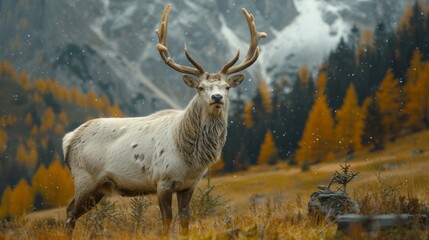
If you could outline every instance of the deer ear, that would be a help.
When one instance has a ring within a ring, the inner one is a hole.
[[[198,80],[191,76],[186,74],[184,74],[183,77],[183,79],[186,85],[191,88],[197,88],[199,85],[199,80]]]
[[[229,86],[233,88],[239,86],[242,82],[244,80],[245,74],[239,73],[241,74],[237,74],[228,79],[227,82],[229,85]]]

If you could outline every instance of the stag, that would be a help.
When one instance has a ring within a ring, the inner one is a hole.
[[[172,195],[176,191],[181,234],[187,235],[190,218],[189,204],[196,184],[207,171],[208,167],[218,160],[225,142],[227,133],[228,89],[239,86],[245,75],[241,73],[226,78],[230,75],[246,69],[257,60],[259,53],[258,41],[266,37],[266,33],[257,32],[253,16],[243,8],[242,10],[250,29],[251,40],[247,55],[240,64],[234,66],[239,58],[239,51],[231,61],[225,64],[218,73],[206,73],[200,64],[191,57],[185,44],[184,52],[188,60],[194,67],[179,65],[171,58],[166,44],[168,15],[171,9],[170,4],[165,7],[162,15],[160,28],[156,30],[159,40],[157,47],[161,57],[166,64],[183,75],[183,80],[188,87],[195,89],[196,94],[184,110],[163,110],[145,117],[123,118],[101,118],[90,120],[63,137],[63,151],[66,163],[73,175],[75,194],[66,211],[67,215],[66,224],[70,235],[78,218],[92,208],[107,194],[118,193],[123,196],[135,196],[156,193],[162,217],[163,235],[167,234],[172,220]]]

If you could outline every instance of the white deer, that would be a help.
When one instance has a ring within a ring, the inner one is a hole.
[[[238,86],[244,78],[244,74],[237,74],[227,79],[227,76],[245,69],[255,62],[259,54],[258,41],[268,35],[262,32],[257,32],[253,16],[244,9],[242,9],[250,29],[251,41],[246,57],[239,65],[233,66],[239,58],[239,50],[233,60],[229,62],[217,73],[207,73],[189,54],[185,44],[185,56],[195,67],[182,66],[174,62],[170,56],[166,43],[168,14],[171,8],[170,4],[165,7],[162,17],[160,29],[156,29],[159,39],[157,49],[166,64],[179,72],[184,73],[183,78],[186,85],[196,90],[196,95],[184,110],[164,110],[145,117],[125,118],[101,118],[88,121],[63,137],[63,151],[66,163],[70,169],[74,180],[75,194],[67,209],[67,218],[66,223],[69,233],[71,234],[78,218],[93,207],[107,194],[116,192],[123,196],[134,196],[152,193],[157,194],[163,225],[163,235],[167,234],[172,220],[172,193],[177,192],[178,209],[182,234],[188,234],[190,214],[189,205],[195,186],[210,166],[219,159],[227,134],[228,92],[229,88]],[[198,79],[194,78],[187,74],[196,75]]]

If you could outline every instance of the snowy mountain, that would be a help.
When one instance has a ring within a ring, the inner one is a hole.
[[[8,59],[19,69],[27,69],[31,78],[46,77],[58,79],[66,86],[78,86],[83,90],[93,89],[105,93],[112,99],[116,99],[128,114],[146,114],[166,107],[183,108],[194,93],[183,84],[180,74],[172,70],[163,63],[155,47],[157,40],[154,30],[158,27],[160,17],[166,2],[161,0],[94,0],[90,1],[70,0],[1,0],[0,5],[0,38],[3,48],[0,52],[0,59]],[[168,35],[169,51],[177,63],[188,64],[182,51],[185,41],[191,53],[208,71],[215,72],[234,56],[238,48],[245,54],[249,43],[248,28],[240,9],[244,7],[254,15],[258,30],[268,32],[268,38],[260,41],[261,57],[248,71],[248,79],[242,88],[251,95],[258,79],[262,77],[270,81],[275,81],[281,75],[293,76],[299,66],[306,65],[315,69],[336,45],[341,37],[347,37],[352,26],[373,28],[380,20],[394,27],[409,0],[394,1],[388,0],[373,1],[369,0],[292,0],[240,1],[234,0],[216,1],[172,0],[173,7],[169,17]]]

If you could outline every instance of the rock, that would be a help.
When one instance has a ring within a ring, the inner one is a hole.
[[[339,215],[352,214],[356,214],[360,213],[360,209],[359,205],[355,202],[345,193],[341,191],[333,191],[329,189],[325,189],[313,193],[310,198],[310,200],[308,203],[308,214],[327,221],[334,222]]]

